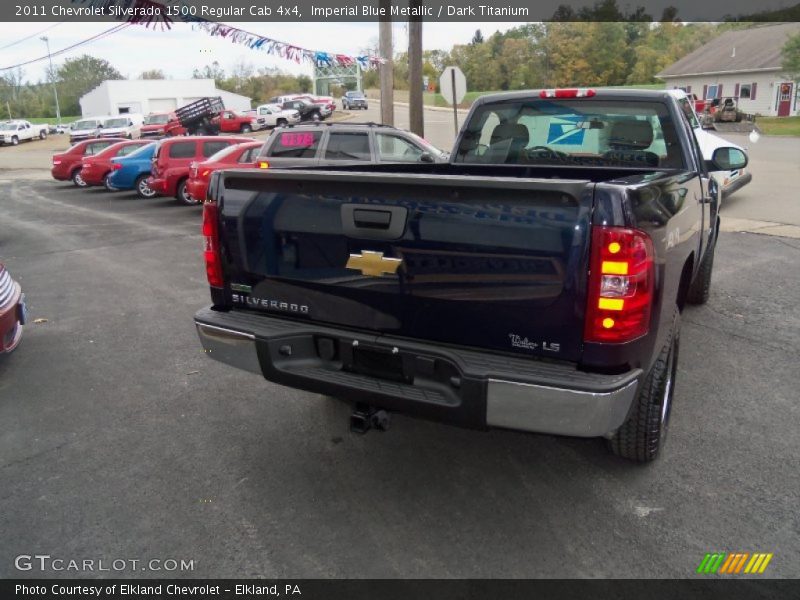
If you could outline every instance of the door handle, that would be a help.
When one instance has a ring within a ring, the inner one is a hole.
[[[353,220],[356,227],[361,228],[384,229],[388,229],[392,219],[392,212],[385,210],[361,209],[355,209],[353,212]]]
[[[405,230],[408,211],[405,207],[397,206],[372,206],[361,204],[342,204],[340,212],[343,233],[347,236],[353,238],[383,240],[392,240],[401,238]]]

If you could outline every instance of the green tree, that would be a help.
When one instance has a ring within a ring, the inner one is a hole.
[[[788,76],[796,81],[800,80],[800,33],[789,38],[782,49],[782,67]]]
[[[138,79],[145,80],[154,80],[167,79],[162,69],[151,69],[143,71],[140,75]]]
[[[214,61],[211,65],[206,65],[201,69],[194,68],[192,76],[193,79],[214,79],[217,87],[221,87],[225,79],[225,74],[224,70],[220,65],[218,61]]]
[[[84,95],[105,81],[123,79],[122,74],[107,61],[87,55],[76,58],[68,58],[56,71],[61,113],[67,115],[81,114],[79,102],[80,97]]]

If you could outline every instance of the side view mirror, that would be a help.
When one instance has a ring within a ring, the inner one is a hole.
[[[720,147],[715,150],[710,161],[705,161],[709,171],[724,171],[740,169],[745,167],[748,163],[748,157],[742,150],[732,147]]]
[[[434,159],[432,155],[429,152],[425,152],[420,155],[419,160],[420,162],[429,163],[433,163]]]

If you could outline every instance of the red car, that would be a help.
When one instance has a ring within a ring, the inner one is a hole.
[[[237,113],[231,110],[224,110],[217,116],[212,119],[212,123],[218,126],[221,133],[249,133],[258,128],[256,125],[257,117],[250,115],[246,115]]]
[[[19,344],[22,334],[22,329],[27,319],[27,313],[24,295],[19,284],[13,280],[4,265],[0,262],[0,354],[11,352]]]
[[[115,143],[110,146],[91,156],[83,158],[80,177],[86,185],[91,186],[105,185],[106,189],[111,189],[107,183],[106,178],[112,171],[112,158],[124,156],[133,152],[143,146],[154,142],[146,140],[136,140]]]
[[[78,142],[62,153],[53,154],[51,174],[56,180],[72,181],[77,187],[84,187],[87,185],[83,180],[81,176],[82,163],[85,157],[91,156],[113,144],[120,142],[127,141],[123,138],[95,138]]]
[[[191,136],[180,138],[171,138],[162,140],[157,148],[152,161],[151,175],[146,182],[150,189],[163,196],[173,196],[185,203],[192,205],[197,203],[189,194],[186,185],[188,181],[190,166],[192,162],[201,161],[210,157],[219,151],[229,146],[255,141],[251,138],[215,136]]]
[[[218,152],[205,161],[191,163],[189,179],[186,188],[189,195],[197,202],[202,202],[205,198],[210,175],[213,171],[224,168],[247,168],[256,166],[255,160],[263,143],[257,141],[240,144],[223,149]]]
[[[146,116],[143,124],[141,128],[141,138],[156,138],[178,136],[186,135],[187,131],[180,123],[175,113],[152,113]]]

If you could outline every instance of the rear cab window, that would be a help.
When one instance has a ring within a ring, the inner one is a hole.
[[[366,132],[330,132],[324,155],[324,160],[346,160],[371,161],[371,156],[369,140],[369,134]]]
[[[494,102],[479,107],[472,116],[457,149],[456,162],[479,164],[500,164],[628,167],[641,168],[684,168],[683,158],[675,124],[666,105],[657,101],[630,101],[622,99],[543,99],[535,98]]]
[[[279,133],[268,151],[267,156],[279,158],[281,157],[290,158],[315,158],[322,135],[322,131],[284,131]]]

